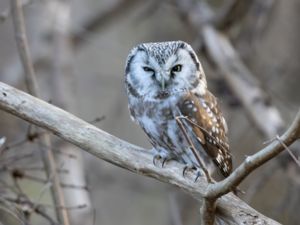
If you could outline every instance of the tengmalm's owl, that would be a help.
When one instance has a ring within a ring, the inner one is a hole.
[[[138,123],[147,135],[156,152],[155,157],[159,157],[163,159],[174,159],[189,166],[199,168],[204,168],[211,173],[216,167],[226,177],[231,173],[232,167],[232,161],[229,149],[227,134],[227,126],[216,99],[212,93],[208,91],[205,75],[201,65],[194,51],[189,44],[182,41],[173,41],[171,42],[144,43],[137,46],[132,49],[127,59],[125,75],[125,83],[128,96],[130,114],[133,120]]]

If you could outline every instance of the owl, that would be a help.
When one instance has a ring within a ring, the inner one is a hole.
[[[216,97],[207,89],[207,84],[204,72],[196,54],[190,45],[182,41],[170,41],[172,42],[143,43],[133,48],[128,56],[125,71],[125,83],[128,99],[128,106],[132,119],[143,129],[152,145],[155,152],[154,159],[159,158],[164,160],[174,159],[184,164],[190,168],[198,168],[201,172],[206,171],[211,175],[215,170],[220,171],[225,178],[232,172],[232,160],[229,148],[227,134],[227,125],[218,105]]]

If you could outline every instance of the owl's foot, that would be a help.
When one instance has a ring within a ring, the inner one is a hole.
[[[157,161],[161,161],[163,163],[161,164],[163,169],[164,166],[166,162],[167,164],[167,162],[175,159],[174,156],[173,156],[170,154],[160,151],[155,150],[153,158],[153,164],[156,166]]]
[[[205,175],[208,182],[209,183],[213,183],[212,179],[208,173],[208,175],[200,169],[200,168],[193,165],[185,165],[185,167],[183,169],[183,175],[182,173],[183,177],[184,177],[187,171],[190,171],[194,172],[195,170],[196,174],[194,181],[195,182],[197,181],[199,177]]]
[[[196,182],[198,178],[202,175],[200,169],[193,165],[185,165],[183,169],[183,174],[182,172],[183,177],[184,177],[187,171],[192,171],[192,172],[196,171],[196,176],[194,182]]]

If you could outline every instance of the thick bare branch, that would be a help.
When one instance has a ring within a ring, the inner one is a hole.
[[[187,173],[185,177],[182,176],[183,165],[175,162],[170,162],[166,168],[159,168],[153,165],[152,160],[152,155],[145,150],[121,140],[97,128],[62,110],[43,101],[0,82],[0,108],[23,119],[49,130],[61,138],[78,146],[97,157],[130,171],[157,179],[174,185],[184,190],[199,200],[202,201],[208,187],[207,181],[204,177],[200,177],[198,181],[194,182],[194,174]],[[242,224],[247,221],[255,222],[259,224],[278,224],[278,223],[260,214],[238,198],[232,194],[228,194],[217,200],[217,222],[225,222],[228,224]]]

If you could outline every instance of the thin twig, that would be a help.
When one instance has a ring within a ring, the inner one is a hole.
[[[285,143],[281,140],[279,136],[277,134],[276,139],[277,141],[281,143],[289,154],[296,164],[300,167],[300,162],[297,158]]]
[[[191,150],[192,150],[193,154],[197,160],[199,165],[203,171],[205,175],[208,182],[211,183],[213,182],[211,177],[205,166],[204,161],[203,163],[202,159],[190,138],[187,133],[186,129],[181,121],[182,117],[176,117],[175,119],[185,138],[188,143]]]
[[[230,176],[223,180],[215,184],[211,184],[207,191],[206,198],[216,198],[225,194],[229,192],[238,185],[254,170],[276,156],[287,148],[284,146],[288,146],[300,138],[300,110],[299,110],[292,124],[288,130],[280,137],[281,143],[273,142],[252,156],[248,156],[245,160]],[[281,144],[284,143],[284,145]]]
[[[35,212],[36,213],[50,222],[51,225],[60,225],[52,219],[52,217],[45,213],[45,212],[42,205],[37,205],[30,201],[27,197],[23,198],[17,198],[5,197],[1,197],[2,199],[3,200],[7,202],[11,202],[15,204],[17,208],[19,208],[22,212],[24,208],[25,205],[26,210],[31,212]]]
[[[10,7],[6,9],[0,13],[0,22],[2,22],[6,21],[7,18],[11,15],[11,11],[12,11]],[[32,3],[34,1],[32,0],[23,0],[22,3],[22,7],[26,6],[27,5]]]
[[[11,7],[13,18],[15,33],[16,42],[25,74],[25,80],[29,93],[33,95],[38,97],[40,96],[36,79],[35,73],[32,62],[29,49],[26,33],[24,17],[23,13],[21,0],[11,0]],[[51,150],[42,151],[43,159],[48,179],[53,172],[53,178],[51,181],[53,184],[51,189],[52,193],[53,200],[55,205],[65,205],[65,202],[62,190],[61,189],[58,175],[56,171],[56,166],[53,154]],[[70,225],[68,215],[66,210],[62,209],[56,209],[56,213],[58,220],[58,222],[64,225]],[[40,142],[47,146],[51,146],[50,135],[43,135]]]

